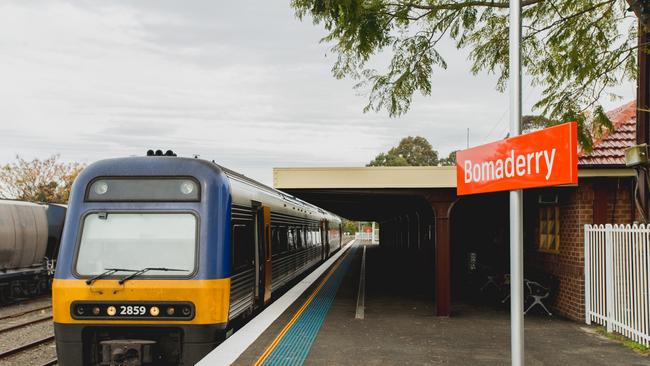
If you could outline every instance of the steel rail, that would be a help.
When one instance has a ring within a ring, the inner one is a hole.
[[[0,360],[15,354],[29,349],[54,340],[54,336],[52,335],[53,336],[48,336],[37,340],[30,343],[19,346],[4,352],[0,353]]]
[[[54,358],[40,365],[41,366],[52,366],[58,364],[58,359],[56,358]]]
[[[49,309],[53,306],[50,305],[46,305],[48,306],[45,306],[33,309],[23,311],[18,313],[7,315],[0,317],[0,321],[4,320],[18,317],[31,313],[43,310],[45,310]]]
[[[52,319],[52,315],[48,315],[48,316],[32,319],[26,322],[9,326],[10,327],[0,328],[0,334],[6,332],[17,329],[37,323]]]

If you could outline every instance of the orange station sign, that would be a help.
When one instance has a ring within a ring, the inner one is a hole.
[[[464,195],[568,184],[577,184],[578,180],[577,167],[578,153],[577,136],[577,125],[574,121],[534,132],[464,150],[457,152],[457,195]]]

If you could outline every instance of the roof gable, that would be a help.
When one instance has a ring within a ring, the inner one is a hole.
[[[579,166],[625,166],[624,152],[626,148],[636,144],[636,101],[632,101],[607,113],[614,126],[614,131],[609,133],[606,132],[603,137],[595,141],[593,149],[590,153],[581,153],[578,160]]]

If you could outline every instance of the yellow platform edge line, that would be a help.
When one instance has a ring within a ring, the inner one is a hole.
[[[319,285],[295,314],[292,318],[285,326],[271,344],[267,347],[265,351],[258,359],[254,365],[258,366],[262,365],[286,334],[312,301],[333,274],[338,268],[343,261],[349,254],[349,249],[345,255],[338,259],[337,263],[333,267],[323,279]]]

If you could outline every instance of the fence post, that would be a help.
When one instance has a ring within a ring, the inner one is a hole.
[[[589,225],[584,225],[584,267],[585,271],[584,275],[585,277],[584,281],[585,295],[585,320],[586,324],[591,325],[590,313],[591,303],[590,305],[591,274],[590,276],[591,270],[590,246],[589,233]]]
[[[606,240],[605,244],[606,248],[606,253],[605,257],[606,265],[606,313],[607,331],[612,333],[613,329],[612,319],[613,301],[613,252],[612,225],[607,223],[605,226],[605,236]]]

